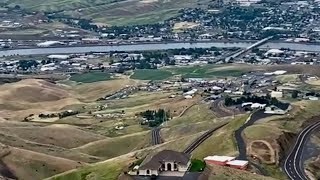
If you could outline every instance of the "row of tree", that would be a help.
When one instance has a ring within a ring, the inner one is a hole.
[[[228,106],[239,105],[246,102],[259,103],[261,104],[274,105],[278,104],[280,102],[275,98],[274,98],[269,95],[265,96],[248,95],[246,96],[242,96],[239,98],[234,99],[228,96],[225,99],[225,105]]]
[[[50,118],[59,117],[59,119],[61,119],[65,117],[72,116],[80,113],[77,111],[64,111],[60,113],[43,114],[39,114],[38,117],[41,118]]]
[[[146,119],[147,124],[151,127],[155,127],[160,125],[162,123],[169,120],[170,116],[170,111],[166,111],[163,109],[159,109],[157,110],[148,110],[140,113],[139,115]]]

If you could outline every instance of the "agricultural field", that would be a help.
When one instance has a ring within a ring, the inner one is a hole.
[[[110,75],[111,74],[109,74],[102,72],[88,72],[90,73],[76,74],[72,75],[70,78],[71,81],[73,81],[81,83],[91,83],[101,81],[111,80],[112,79]]]
[[[164,70],[155,69],[155,70],[142,69],[140,70],[136,70],[132,73],[134,74],[130,76],[131,79],[148,80],[163,80],[168,78],[172,76],[172,73],[168,71]]]
[[[174,76],[180,76],[186,78],[203,78],[224,77],[238,77],[249,71],[248,67],[242,67],[240,68],[236,66],[231,66],[228,68],[221,68],[220,66],[214,65],[207,65],[201,66],[195,65],[197,66],[185,67],[167,67],[162,69],[148,70],[135,70],[131,76],[130,78],[132,79],[147,80],[163,80],[168,79]]]

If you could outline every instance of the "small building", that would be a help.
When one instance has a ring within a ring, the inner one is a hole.
[[[225,166],[227,163],[228,162],[235,159],[235,157],[225,156],[219,156],[215,155],[213,156],[209,156],[204,158],[204,160],[206,163],[207,164],[212,164],[216,165]]]
[[[272,49],[268,50],[265,54],[265,56],[271,55],[275,55],[273,56],[278,55],[285,53],[284,52],[284,51],[277,49]]]
[[[308,99],[314,101],[320,100],[319,99],[319,98],[314,96],[309,96]]]
[[[264,109],[266,106],[266,104],[254,103],[251,105],[251,109]]]
[[[130,172],[131,175],[148,176],[157,176],[162,172],[171,172],[169,171],[185,173],[189,168],[191,165],[191,160],[190,162],[191,155],[185,153],[173,151],[171,150],[164,150],[154,155],[150,155],[146,157],[137,170],[134,170]]]
[[[289,104],[280,104],[276,106],[274,105],[269,106],[265,108],[265,112],[264,113],[268,114],[283,115],[287,113],[289,109],[290,105],[289,107]]]
[[[243,170],[247,169],[248,165],[248,161],[242,160],[234,160],[227,162],[226,165],[236,169],[240,169]]]
[[[276,98],[282,98],[283,96],[283,92],[279,91],[272,91],[271,93],[271,97]]]

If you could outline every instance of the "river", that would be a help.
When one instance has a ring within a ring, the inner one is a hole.
[[[0,56],[30,55],[36,55],[59,54],[86,53],[91,52],[100,52],[123,51],[134,51],[157,50],[175,49],[186,48],[208,48],[212,47],[225,48],[236,47],[240,48],[244,48],[248,47],[254,43],[247,42],[225,42],[227,43],[219,42],[198,42],[194,43],[167,43],[145,44],[118,45],[100,46],[66,47],[33,48],[27,49],[14,49],[4,50],[0,51]],[[273,49],[288,48],[294,50],[309,51],[316,52],[320,52],[320,45],[307,44],[291,43],[280,43],[270,42],[259,46],[262,48]]]

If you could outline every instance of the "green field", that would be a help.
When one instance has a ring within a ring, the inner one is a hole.
[[[200,172],[204,170],[206,166],[205,162],[201,160],[196,159],[192,159],[191,162],[191,166],[190,171],[193,172]]]
[[[148,80],[163,80],[168,78],[172,76],[172,73],[168,71],[164,70],[154,69],[141,69],[139,70],[135,70],[133,76],[132,74],[131,79]]]
[[[109,74],[102,72],[89,72],[91,73],[75,74],[70,77],[70,80],[83,83],[91,83],[101,81],[111,80],[110,74]]]
[[[167,79],[173,76],[174,75],[180,75],[185,78],[202,78],[223,77],[237,77],[242,75],[247,72],[248,72],[248,70],[232,68],[230,69],[220,70],[217,68],[221,66],[211,65],[206,65],[204,66],[200,66],[178,67],[174,67],[162,69],[151,69],[153,70],[147,69],[135,70],[133,76],[132,74],[131,79],[148,80],[162,80]]]
[[[206,66],[202,66],[184,67],[179,67],[169,68],[168,70],[172,71],[175,74],[181,75],[182,77],[189,78],[210,78],[215,76],[220,77],[228,76],[235,77],[239,76],[248,71],[236,69],[231,69],[221,70],[215,69],[221,66],[213,65],[204,65]]]

